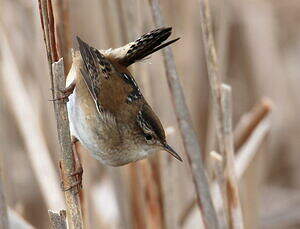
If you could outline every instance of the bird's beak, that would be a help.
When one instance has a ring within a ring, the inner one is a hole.
[[[181,157],[180,158],[179,154],[174,151],[171,147],[172,146],[170,146],[167,144],[164,145],[164,150],[168,152],[169,153],[178,160],[182,162],[183,161]]]

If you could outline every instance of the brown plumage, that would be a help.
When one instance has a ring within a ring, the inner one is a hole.
[[[70,122],[71,132],[96,158],[106,164],[114,166],[120,166],[141,159],[158,150],[166,150],[178,159],[181,160],[178,154],[167,144],[164,131],[159,119],[145,100],[136,82],[130,73],[127,68],[129,65],[174,42],[178,39],[163,43],[171,35],[171,28],[161,28],[152,31],[142,36],[135,41],[117,49],[100,51],[90,46],[78,37],[79,51],[75,52],[72,66],[67,81],[69,85],[72,80],[76,85],[73,94],[69,97],[68,108]]]

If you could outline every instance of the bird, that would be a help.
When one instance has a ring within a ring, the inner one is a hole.
[[[167,143],[164,129],[158,117],[145,99],[136,81],[128,69],[128,67],[134,63],[142,60],[157,51],[177,41],[179,38],[166,42],[172,31],[172,27],[163,27],[151,31],[143,35],[134,41],[116,49],[99,50],[91,46],[78,37],[77,40],[78,45],[77,50],[73,52],[72,65],[67,76],[66,87],[63,91],[68,99],[67,106],[71,135],[75,141],[79,141],[92,155],[95,158],[104,164],[110,166],[120,166],[143,159],[155,152],[161,150],[169,153],[181,162],[182,159],[177,152]]]

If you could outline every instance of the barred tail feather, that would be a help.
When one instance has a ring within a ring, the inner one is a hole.
[[[165,47],[175,42],[181,38],[177,38],[167,42],[163,43],[164,41],[168,39],[172,32],[172,28],[170,27],[165,27],[167,28],[162,28],[156,29],[147,33],[143,35],[135,41],[128,44],[129,46],[125,55],[119,62],[125,65],[126,66],[128,66],[136,62]]]

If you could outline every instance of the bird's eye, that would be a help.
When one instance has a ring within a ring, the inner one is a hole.
[[[147,135],[146,133],[145,138],[147,141],[151,141],[153,139],[152,135],[148,134]]]

